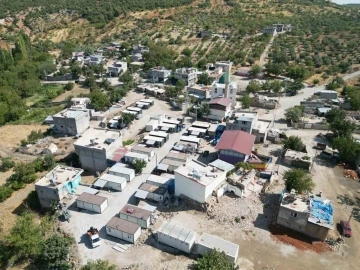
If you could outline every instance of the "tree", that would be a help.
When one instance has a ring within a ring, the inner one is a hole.
[[[213,82],[213,79],[205,72],[203,72],[198,78],[197,84],[198,82],[198,84],[209,85]]]
[[[303,112],[302,108],[300,106],[296,106],[291,108],[286,109],[285,113],[285,117],[287,121],[291,121],[295,123],[298,123],[300,120],[302,116]]]
[[[4,242],[6,246],[6,250],[8,258],[8,262],[12,262],[14,263],[37,256],[40,252],[42,246],[43,240],[40,227],[34,222],[34,218],[33,214],[26,213],[18,218],[17,219],[15,225],[11,229],[9,234],[5,236]]]
[[[338,108],[333,108],[327,113],[326,118],[329,123],[331,123],[337,121],[343,121],[341,120],[345,119],[346,115],[344,111]]]
[[[117,269],[116,265],[110,264],[109,261],[105,260],[99,260],[101,259],[94,261],[90,261],[85,265],[82,268],[81,266],[81,270],[115,270]]]
[[[339,137],[334,139],[332,144],[333,148],[338,150],[339,154],[340,160],[346,163],[351,164],[355,161],[357,153],[360,149],[360,144],[355,141],[351,138],[345,137]]]
[[[352,133],[356,130],[356,124],[351,121],[352,120],[342,119],[336,119],[336,120],[330,123],[330,129],[333,133],[335,138],[336,137],[351,137]]]
[[[182,50],[182,54],[188,57],[190,57],[192,53],[192,50],[189,48],[185,48]]]
[[[249,93],[255,93],[261,91],[262,87],[262,84],[257,80],[252,80],[252,82],[251,80],[246,88],[246,91]]]
[[[71,270],[71,265],[68,260],[69,250],[72,240],[69,238],[54,234],[47,239],[42,247],[41,251],[39,255],[35,261],[35,265],[40,269],[57,270]]]
[[[269,74],[273,74],[273,75],[277,76],[281,74],[285,68],[285,64],[283,63],[279,63],[269,62],[265,67],[265,72]]]
[[[105,110],[110,106],[110,102],[109,97],[98,89],[94,89],[90,94],[91,104],[96,111],[101,111]]]
[[[293,169],[286,171],[284,175],[286,190],[290,192],[293,188],[295,191],[299,193],[310,192],[312,191],[315,185],[312,180],[310,176],[302,169]]]
[[[64,86],[64,90],[69,91],[70,91],[74,88],[75,84],[71,82],[69,82]]]
[[[241,98],[242,106],[242,107],[246,109],[247,109],[248,107],[249,109],[252,102],[252,98],[248,95],[250,94],[246,94]]]
[[[169,98],[174,98],[178,97],[181,92],[182,91],[177,88],[178,87],[167,86],[165,88],[165,96]]]
[[[283,142],[283,146],[285,149],[289,149],[297,151],[301,151],[303,150],[305,146],[302,141],[300,137],[296,136],[290,136]]]
[[[293,65],[288,68],[287,73],[288,77],[292,78],[292,79],[296,80],[298,79],[302,81],[306,79],[310,76],[310,74],[307,67],[298,65]]]
[[[241,168],[245,170],[250,170],[254,169],[254,166],[252,164],[243,162],[239,162],[235,164],[236,171],[237,170]]]
[[[202,115],[209,115],[210,113],[210,108],[208,103],[203,103],[201,106],[200,110]]]
[[[1,170],[3,171],[7,171],[15,166],[15,161],[10,157],[2,157],[1,160]]]
[[[204,253],[202,257],[198,259],[195,266],[195,270],[233,270],[235,269],[233,265],[229,262],[225,253],[226,252],[221,252],[214,249],[210,252],[208,252]]]
[[[41,130],[39,129],[38,131],[32,130],[30,134],[27,137],[27,143],[32,144],[37,142],[37,141],[43,137],[43,134]]]
[[[133,122],[135,120],[136,116],[132,114],[126,113],[122,113],[121,115],[121,119],[119,119],[119,123],[121,123],[126,126],[127,126]]]
[[[184,89],[187,85],[187,84],[184,80],[180,79],[181,80],[177,80],[175,88],[176,88],[176,90],[180,91],[184,90]]]
[[[56,163],[55,159],[54,159],[53,155],[49,154],[46,154],[42,162],[42,166],[44,170],[49,170],[55,167]]]
[[[312,82],[313,82],[313,85],[315,85],[319,84],[319,79],[315,78],[314,78]]]
[[[145,168],[147,164],[145,160],[141,159],[135,159],[132,165],[134,166],[135,172],[137,174],[141,174],[143,169],[144,168]]]
[[[274,80],[270,82],[270,88],[273,93],[279,93],[281,91],[282,87],[281,81],[277,80]]]
[[[260,66],[258,65],[253,65],[251,68],[250,72],[249,70],[249,75],[254,78],[258,76],[261,72],[262,70]]]
[[[342,95],[346,95],[346,100],[350,102],[352,111],[353,110],[360,110],[360,91],[357,87],[351,86],[346,86],[343,88]]]

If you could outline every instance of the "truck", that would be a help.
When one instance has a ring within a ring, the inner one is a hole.
[[[98,229],[93,227],[89,227],[91,228],[87,231],[87,234],[90,240],[92,247],[93,248],[98,247],[101,243],[98,232]]]

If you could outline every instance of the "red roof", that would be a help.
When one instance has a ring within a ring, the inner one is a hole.
[[[216,98],[211,100],[210,100],[208,104],[218,104],[226,107],[232,103],[230,102],[232,102],[230,98]]]
[[[255,141],[256,136],[246,132],[238,130],[225,130],[218,143],[216,146],[217,151],[218,150],[232,150],[246,155],[250,155]]]

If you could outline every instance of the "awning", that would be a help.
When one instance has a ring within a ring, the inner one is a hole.
[[[169,131],[169,128],[167,127],[161,127],[161,131]]]
[[[147,145],[153,146],[155,143],[155,141],[151,140],[147,140],[146,142],[146,146]]]
[[[102,188],[106,186],[105,185],[107,184],[107,181],[100,179],[98,179],[94,184],[95,188],[96,187]]]
[[[85,192],[95,195],[96,194],[100,191],[99,190],[89,187]]]
[[[169,167],[169,165],[160,163],[160,164],[157,165],[157,169],[163,171],[167,172],[167,171]]]
[[[139,190],[139,188],[135,194],[135,197],[138,198],[142,199],[146,199],[147,196],[149,192],[143,190]]]

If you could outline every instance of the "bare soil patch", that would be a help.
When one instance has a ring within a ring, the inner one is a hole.
[[[9,148],[14,147],[18,147],[22,139],[26,139],[29,134],[34,130],[42,130],[44,133],[48,128],[48,126],[41,125],[37,124],[32,124],[34,125],[7,125],[0,127],[0,146],[6,147]]]
[[[81,95],[81,94],[86,95],[87,95],[90,93],[90,89],[84,88],[77,84],[75,84],[73,89],[70,91],[66,91],[62,94],[57,97],[52,101],[57,102],[61,102],[67,100],[67,98],[72,97],[70,96],[77,97]]]

